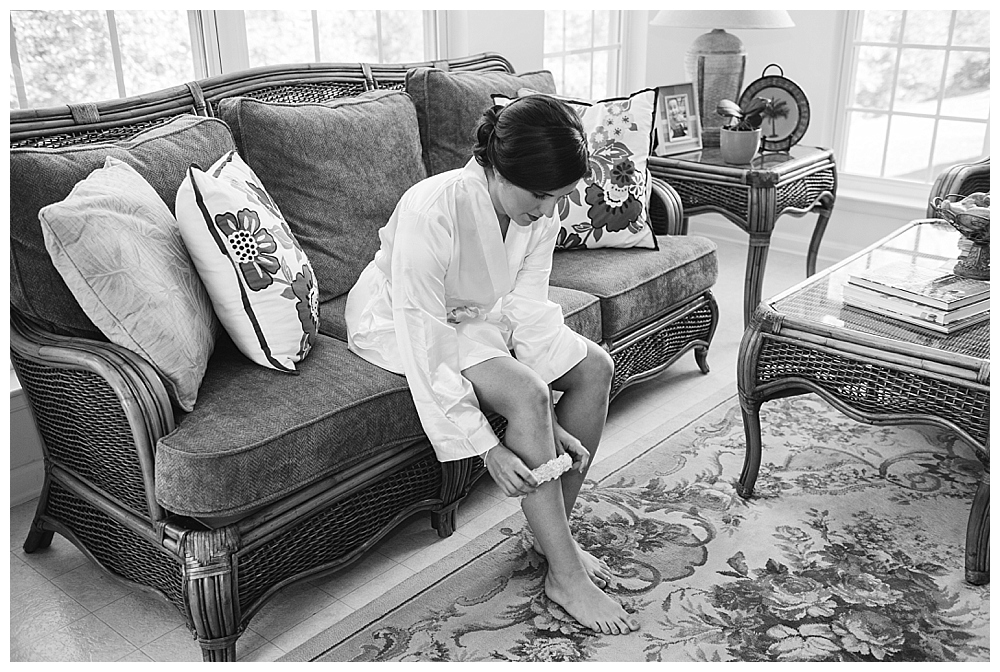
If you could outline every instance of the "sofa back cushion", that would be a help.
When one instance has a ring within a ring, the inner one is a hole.
[[[416,113],[409,97],[398,91],[370,91],[359,96],[321,104],[270,103],[242,97],[221,101],[217,114],[232,127],[241,155],[264,185],[311,262],[320,292],[322,302],[348,291],[379,248],[378,229],[385,225],[404,191],[426,176],[421,156]]]
[[[39,222],[39,211],[44,207],[64,200],[77,184],[95,170],[102,168],[109,156],[129,164],[150,184],[172,213],[177,190],[192,163],[206,169],[235,146],[229,129],[219,119],[182,115],[122,142],[79,145],[55,149],[35,148],[15,148],[10,151],[10,299],[12,307],[57,333],[86,336],[103,339],[101,332],[85,314],[50,259]]]
[[[530,72],[517,75],[497,72],[452,72],[431,68],[415,68],[406,74],[405,89],[415,104],[420,130],[420,140],[427,172],[431,175],[462,167],[471,159],[475,140],[475,132],[484,110],[493,105],[492,96],[496,94],[514,98],[520,88],[529,88],[541,93],[556,93],[553,75],[547,71]]]

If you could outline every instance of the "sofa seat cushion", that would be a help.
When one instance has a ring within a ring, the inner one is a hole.
[[[379,248],[378,230],[385,225],[405,190],[426,177],[421,151],[416,111],[410,97],[399,91],[378,90],[321,104],[272,103],[244,97],[229,98],[220,102],[217,113],[231,126],[242,157],[260,179],[308,257],[316,277],[322,303],[349,290]]]
[[[241,354],[228,340],[221,338],[203,381],[195,410],[179,419],[176,429],[157,443],[155,472],[157,501],[174,513],[202,517],[242,515],[383,452],[411,445],[424,437],[405,378],[380,369],[349,352],[345,343],[320,334],[310,356],[300,364],[295,376],[256,365]]]
[[[600,303],[596,297],[576,290],[559,287],[550,287],[549,298],[562,307],[565,323],[576,332],[596,342],[602,341]],[[347,333],[346,322],[344,314],[347,297],[346,293],[321,304],[320,313],[321,318],[320,333],[347,342]]]
[[[348,293],[345,293],[340,296],[336,297],[321,304],[320,309],[320,333],[337,339],[341,341],[347,342],[347,331],[345,315],[345,311]]]
[[[181,115],[121,142],[98,143],[57,148],[16,148],[10,150],[10,300],[13,307],[57,333],[85,336],[105,340],[100,331],[86,315],[52,263],[44,242],[38,215],[41,208],[65,199],[76,185],[94,171],[103,167],[108,157],[127,163],[149,183],[173,214],[176,193],[191,164],[206,169],[227,152],[236,147],[228,126],[219,119],[187,115]]]
[[[593,295],[578,290],[550,285],[549,292],[549,299],[561,306],[565,323],[577,333],[597,343],[602,341],[602,322],[600,301]]]
[[[612,340],[664,314],[674,307],[712,287],[717,280],[718,268],[715,243],[705,238],[697,236],[664,236],[657,236],[659,249],[608,249],[559,251],[555,253],[550,284],[592,294],[600,299],[603,339]]]

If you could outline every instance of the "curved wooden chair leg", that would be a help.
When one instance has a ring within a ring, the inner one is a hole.
[[[708,363],[708,353],[709,349],[706,347],[696,347],[694,351],[696,362],[700,370],[704,374],[710,373],[710,367]]]
[[[744,498],[751,498],[760,467],[762,450],[761,425],[759,415],[761,402],[741,399],[741,408],[746,440],[746,451],[744,463],[737,487],[738,494]]]
[[[970,583],[976,585],[983,585],[989,582],[989,551],[990,519],[989,508],[990,496],[989,473],[987,470],[983,475],[973,501],[967,528],[966,547],[966,580]]]
[[[44,529],[40,522],[36,520],[32,524],[27,537],[23,545],[23,549],[25,553],[30,554],[38,550],[43,550],[49,547],[53,538],[54,532],[49,530]]]

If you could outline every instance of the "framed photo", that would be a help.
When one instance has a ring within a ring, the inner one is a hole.
[[[702,142],[699,112],[692,82],[673,85],[657,87],[657,110],[654,131],[656,136],[653,153],[657,156],[668,156],[702,149]]]

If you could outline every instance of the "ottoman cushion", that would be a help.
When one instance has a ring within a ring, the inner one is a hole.
[[[657,236],[659,249],[607,249],[559,251],[555,253],[550,284],[592,294],[600,299],[602,322],[602,333],[605,340],[611,340],[666,313],[672,308],[712,287],[717,279],[718,269],[715,244],[706,238],[695,236],[664,236]]]

